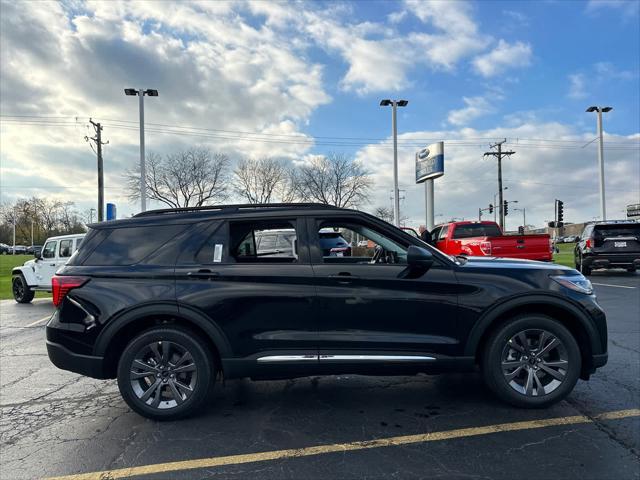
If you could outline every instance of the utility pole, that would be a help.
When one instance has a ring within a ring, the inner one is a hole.
[[[16,245],[16,227],[17,217],[16,208],[14,205],[13,210],[13,243],[12,254],[15,255],[16,253],[15,249]]]
[[[503,141],[495,143],[494,145],[490,145],[490,148],[493,149],[497,148],[497,151],[485,152],[483,156],[493,156],[497,158],[498,162],[498,184],[499,206],[499,224],[502,229],[504,229],[504,208],[503,199],[502,176],[502,160],[503,156],[509,156],[516,153],[515,151],[502,151],[502,145],[507,142],[505,138]]]
[[[109,142],[103,143],[101,139],[101,133],[103,129],[100,123],[96,123],[91,118],[89,122],[93,125],[95,132],[95,137],[85,137],[85,141],[93,141],[96,145],[98,177],[98,221],[102,223],[104,212],[104,185],[103,168],[102,145],[107,144]]]

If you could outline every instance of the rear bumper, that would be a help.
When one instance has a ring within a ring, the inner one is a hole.
[[[107,378],[104,373],[104,357],[99,357],[79,354],[72,352],[65,347],[48,339],[46,343],[48,355],[52,363],[57,367],[61,369],[70,371],[94,378],[102,379]]]
[[[633,253],[631,254],[600,254],[585,256],[583,258],[584,265],[588,267],[595,268],[629,267],[635,267],[640,269],[640,253]]]

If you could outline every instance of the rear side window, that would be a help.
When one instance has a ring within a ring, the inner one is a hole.
[[[298,262],[297,246],[296,223],[294,219],[288,220],[258,221],[254,222],[230,222],[230,245],[229,260],[233,262],[256,263],[294,263]]]
[[[453,237],[454,239],[458,239],[476,237],[482,237],[486,236],[490,237],[495,236],[500,236],[500,231],[497,225],[487,224],[468,224],[466,225],[457,225],[454,230]]]
[[[59,246],[59,257],[64,258],[70,257],[72,255],[73,251],[73,239],[68,239],[66,240],[61,240]]]
[[[186,228],[185,225],[156,225],[158,226],[119,228],[109,231],[105,239],[95,247],[83,264],[98,266],[116,266],[129,265],[137,263],[156,251],[164,244]]]

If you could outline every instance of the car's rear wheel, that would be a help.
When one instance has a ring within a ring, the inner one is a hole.
[[[204,341],[190,330],[176,327],[156,327],[140,334],[126,346],[121,356],[118,367],[118,385],[123,398],[132,409],[145,417],[158,420],[172,420],[193,414],[205,404],[216,376],[216,368],[212,355]]]
[[[545,407],[560,401],[572,391],[579,377],[581,366],[581,355],[577,341],[568,329],[558,322],[544,315],[524,315],[515,318],[496,329],[486,342],[482,362],[483,375],[487,386],[501,399],[516,406],[528,408],[536,408]]]
[[[579,267],[576,268],[584,275],[587,276],[591,275],[592,271],[591,267],[585,265],[583,256],[579,256],[580,260]]]
[[[33,299],[35,295],[34,291],[30,289],[23,275],[19,274],[13,276],[12,281],[12,291],[15,301],[19,303],[30,303]]]

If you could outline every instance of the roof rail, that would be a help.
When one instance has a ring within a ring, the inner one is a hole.
[[[267,204],[238,204],[220,205],[200,206],[150,210],[136,214],[134,217],[139,217],[155,215],[195,212],[217,211],[220,212],[237,212],[242,210],[261,209],[280,209],[293,207],[298,208],[321,208],[336,209],[341,208],[332,205],[317,203],[269,203]]]

